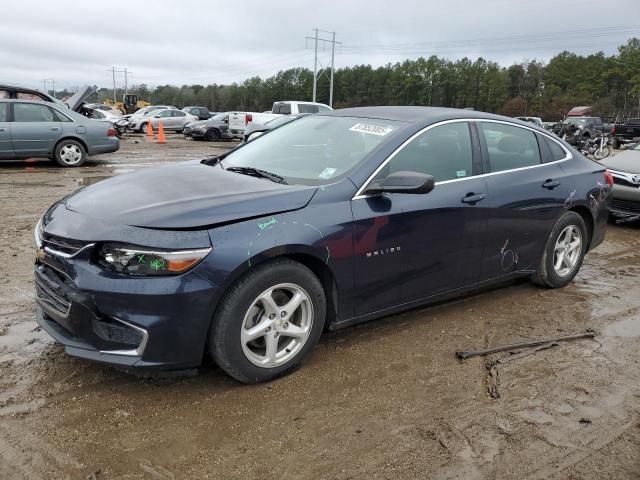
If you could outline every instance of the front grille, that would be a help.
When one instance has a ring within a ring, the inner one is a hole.
[[[64,317],[68,316],[71,307],[71,303],[66,296],[61,286],[52,279],[53,274],[47,274],[46,267],[41,265],[36,268],[35,273],[36,301],[44,308],[60,315]]]
[[[93,329],[96,334],[104,340],[111,342],[123,344],[136,347],[140,344],[143,338],[141,333],[133,329],[126,325],[116,321],[112,321],[111,319],[104,318],[94,321]]]
[[[627,212],[631,212],[640,214],[640,202],[635,201],[625,200],[614,198],[611,204],[611,208],[615,210],[621,210]]]
[[[614,184],[631,187],[638,188],[640,185],[637,183],[635,183],[627,179],[617,176],[613,175]]]
[[[83,241],[69,239],[53,235],[44,232],[41,238],[44,247],[48,247],[48,249],[58,253],[61,253],[66,256],[71,256],[76,254],[81,249],[85,247],[88,243]]]

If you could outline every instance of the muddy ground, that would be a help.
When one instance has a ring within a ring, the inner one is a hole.
[[[0,177],[0,479],[198,479],[251,478],[350,479],[368,478],[507,479],[640,479],[640,222],[611,225],[605,242],[589,255],[574,283],[562,290],[544,290],[524,282],[435,307],[418,310],[325,335],[308,364],[295,374],[269,384],[244,386],[232,381],[213,365],[205,365],[197,377],[157,380],[141,379],[115,369],[70,358],[34,322],[32,267],[34,252],[32,231],[40,215],[53,202],[81,186],[112,175],[219,152],[233,145],[186,141],[171,135],[167,145],[149,145],[143,137],[124,139],[120,152],[101,156],[80,169],[59,169],[44,162],[2,163]],[[588,330],[597,329],[598,336],[516,356],[506,353],[460,362],[453,352]],[[510,361],[497,365],[491,377],[486,362],[511,357]],[[496,399],[487,394],[490,387],[497,391]]]

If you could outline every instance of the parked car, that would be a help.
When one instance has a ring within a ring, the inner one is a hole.
[[[164,130],[182,132],[185,126],[189,123],[197,121],[198,117],[176,109],[167,109],[163,110],[157,110],[151,112],[141,120],[139,129],[146,134],[149,123],[152,124],[153,128],[158,129],[160,121],[162,121],[163,127]]]
[[[253,122],[247,125],[246,129],[244,131],[243,141],[245,142],[254,139],[275,128],[285,124],[302,117],[303,115],[289,115],[287,116],[281,116],[268,121],[264,124]]]
[[[168,109],[175,109],[177,108],[172,106],[158,105],[151,105],[139,109],[133,114],[126,115],[122,116],[129,121],[130,127],[133,131],[140,131],[141,124],[145,118],[153,112],[156,111]]]
[[[192,106],[188,106],[181,109],[185,112],[195,116],[200,120],[208,120],[211,116],[208,108],[204,107]]]
[[[540,117],[518,116],[520,117],[515,117],[516,119],[530,123],[531,123],[541,128],[544,128],[542,120]]]
[[[610,210],[613,215],[620,216],[640,216],[640,144],[636,144],[624,151],[619,153],[612,157],[608,157],[600,162],[611,171],[613,178],[612,200]]]
[[[235,138],[235,135],[230,132],[229,125],[229,114],[225,113],[221,113],[207,120],[197,121],[186,124],[183,131],[185,138],[191,138],[195,140],[204,139],[211,141],[217,141],[221,139],[230,139]]]
[[[575,149],[546,131],[500,116],[474,111],[425,107],[369,107],[344,109],[300,118],[220,156],[116,176],[76,191],[48,209],[34,229],[38,252],[35,268],[37,322],[73,356],[126,367],[175,369],[198,367],[207,353],[233,378],[248,383],[269,380],[292,371],[310,355],[324,329],[336,329],[435,302],[517,278],[528,278],[548,288],[565,287],[576,275],[587,252],[603,241],[608,217],[607,203],[612,179],[605,167],[580,155]]]
[[[63,106],[48,102],[20,100],[0,100],[0,159],[21,159],[33,157],[51,158],[63,167],[77,167],[84,163],[88,155],[94,155],[116,151],[119,147],[119,141],[110,122],[90,119]]]
[[[614,149],[618,149],[621,145],[640,141],[640,118],[630,118],[624,123],[616,123],[612,126],[610,132],[612,137],[612,145]]]
[[[602,119],[599,117],[568,117],[563,121],[559,135],[561,136],[565,136],[565,140],[571,145],[575,145],[593,138],[604,133],[604,127]]]
[[[89,103],[84,105],[85,110],[93,111],[98,110],[105,112],[113,116],[122,117],[123,115],[122,111],[115,106],[111,105],[100,104],[94,103]]]
[[[261,113],[253,112],[247,113],[246,118],[246,122],[247,124],[252,122],[264,124],[268,121],[283,115],[289,115],[310,114],[322,112],[332,111],[332,108],[325,104],[312,102],[290,101],[279,101],[274,103],[271,112],[265,112]]]
[[[5,84],[0,84],[0,99],[14,99],[40,101],[46,102],[65,107],[77,112],[81,113],[86,100],[95,92],[95,88],[87,85],[82,87],[71,97],[65,102],[58,99],[45,92],[21,86]]]

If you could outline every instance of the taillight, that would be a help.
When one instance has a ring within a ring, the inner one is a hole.
[[[612,174],[609,170],[605,170],[604,175],[605,180],[609,187],[613,187],[614,183],[614,179]]]
[[[611,129],[610,133],[613,135],[615,135],[616,131],[615,126],[612,126]]]
[[[245,117],[245,125],[248,125],[248,123],[252,122],[252,114],[246,114]]]
[[[110,137],[115,137],[116,135],[116,130],[113,128],[109,128],[107,132],[107,135]]]

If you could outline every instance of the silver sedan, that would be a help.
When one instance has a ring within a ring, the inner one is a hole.
[[[186,124],[197,121],[199,120],[197,116],[192,115],[183,111],[174,109],[166,109],[153,112],[141,121],[140,128],[144,133],[147,133],[148,124],[151,123],[155,131],[158,127],[161,120],[163,125],[163,129],[173,131],[182,132]]]
[[[0,100],[0,159],[21,159],[33,157],[53,158],[59,165],[66,167],[77,167],[84,163],[88,155],[112,152],[119,150],[119,141],[109,121],[89,119],[67,108],[44,102],[21,100]]]

